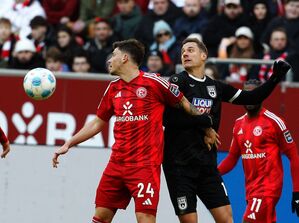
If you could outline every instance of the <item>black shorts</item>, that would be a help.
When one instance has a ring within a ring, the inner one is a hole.
[[[211,209],[231,204],[230,203],[226,189],[221,176],[219,174],[216,166],[202,166],[198,167],[190,166],[177,166],[173,168],[169,169],[168,167],[163,166],[165,176],[170,196],[176,215],[181,215],[196,212],[197,200],[197,195],[203,203],[208,209]]]

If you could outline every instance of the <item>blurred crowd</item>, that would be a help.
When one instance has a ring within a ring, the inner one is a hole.
[[[29,0],[1,0],[0,15],[0,68],[25,69],[31,69],[37,67],[45,67],[55,72],[60,71],[71,71],[81,73],[107,73],[106,62],[112,51],[113,42],[130,38],[135,38],[143,42],[146,47],[146,56],[142,65],[142,70],[158,73],[164,76],[168,76],[174,73],[176,65],[180,63],[180,52],[181,42],[187,37],[198,38],[205,43],[209,51],[209,57],[276,60],[281,59],[286,60],[293,66],[294,76],[294,81],[299,81],[299,0],[152,0]],[[272,69],[270,65],[233,64],[225,65],[216,65],[207,63],[206,73],[217,79],[236,81],[243,81],[254,78],[263,81],[267,80],[272,74]]]

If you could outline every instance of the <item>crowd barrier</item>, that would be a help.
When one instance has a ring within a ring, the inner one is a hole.
[[[91,120],[95,117],[96,110],[102,96],[110,80],[116,78],[106,74],[89,74],[59,73],[55,74],[57,79],[57,88],[54,94],[49,99],[42,101],[36,101],[29,98],[25,93],[23,89],[23,78],[27,71],[1,69],[0,72],[0,125],[7,134],[11,142],[17,144],[44,145],[59,145],[69,138],[83,126],[87,122]],[[299,138],[298,122],[299,106],[296,104],[299,97],[299,84],[293,83],[285,82],[276,88],[270,97],[265,101],[264,106],[271,111],[285,119],[292,134],[295,139]],[[243,107],[229,104],[223,103],[222,115],[220,133],[222,143],[221,150],[227,150],[229,148],[234,120],[245,113]],[[94,147],[111,147],[114,141],[113,132],[114,118],[112,118],[102,133],[79,145]],[[239,83],[234,85],[238,87],[242,87]]]

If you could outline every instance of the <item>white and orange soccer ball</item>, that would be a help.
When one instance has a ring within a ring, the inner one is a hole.
[[[54,93],[56,86],[56,79],[54,75],[50,70],[43,68],[36,68],[31,70],[25,75],[23,83],[23,86],[26,93],[30,98],[37,100],[43,100],[48,98]]]

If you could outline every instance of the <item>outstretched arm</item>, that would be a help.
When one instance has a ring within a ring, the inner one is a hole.
[[[52,160],[53,164],[53,167],[57,168],[58,163],[59,165],[58,158],[59,156],[64,154],[68,152],[68,151],[71,147],[80,143],[92,137],[101,131],[102,131],[103,128],[106,122],[101,119],[98,117],[95,118],[95,119],[88,123],[77,133],[66,142],[65,143],[63,146],[56,150],[54,156]]]
[[[224,95],[223,97],[223,101],[229,102],[234,104],[245,105],[252,105],[259,104],[270,95],[276,86],[284,77],[288,71],[291,67],[290,66],[287,62],[281,60],[279,61],[275,61],[274,64],[273,69],[273,73],[269,80],[262,85],[258,87],[251,91],[246,91],[234,88],[233,86],[225,84],[223,84],[223,91]]]

